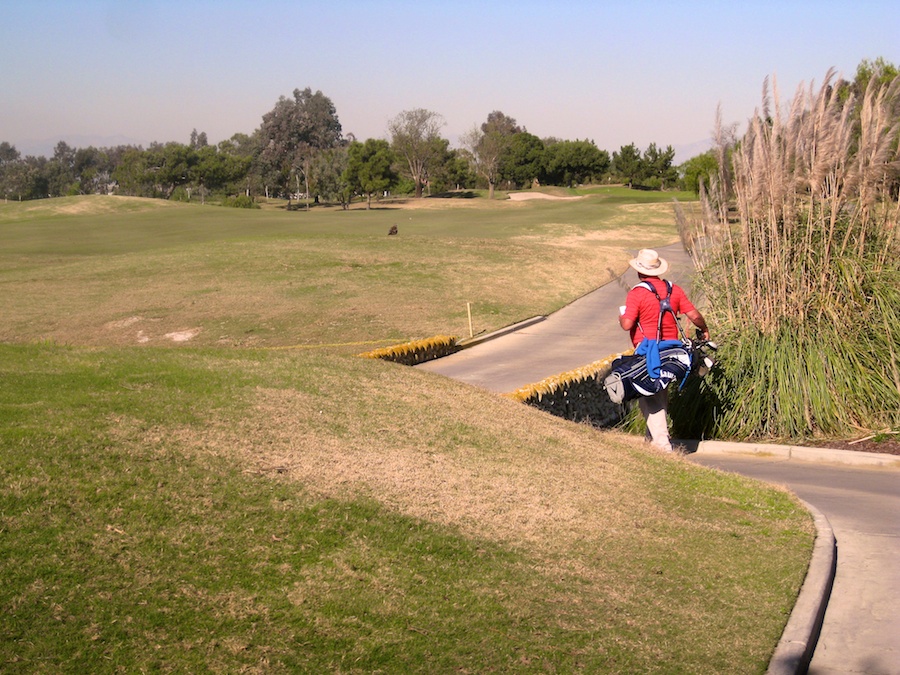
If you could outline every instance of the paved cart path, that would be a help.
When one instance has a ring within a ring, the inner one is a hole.
[[[861,467],[845,463],[869,453],[824,453],[817,462],[789,457],[764,457],[735,454],[743,451],[739,444],[732,444],[729,454],[711,454],[699,443],[700,451],[689,456],[690,460],[787,486],[828,518],[837,540],[837,571],[819,640],[808,672],[818,675],[855,674],[900,675],[900,556],[900,469],[888,467]],[[456,354],[417,366],[498,393],[504,393],[589,364],[630,347],[628,336],[618,325],[617,314],[628,288],[638,281],[630,269],[622,278],[588,294],[550,316],[480,342]],[[657,249],[672,265],[671,280],[686,286],[691,262],[679,244]]]

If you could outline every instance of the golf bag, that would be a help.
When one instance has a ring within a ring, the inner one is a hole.
[[[647,365],[647,355],[637,354],[622,356],[613,361],[612,369],[604,381],[604,386],[611,401],[618,404],[644,396],[650,396],[664,389],[672,382],[679,382],[679,387],[691,372],[692,362],[692,353],[681,341],[669,341],[677,344],[659,349],[659,366],[658,377],[652,378]]]

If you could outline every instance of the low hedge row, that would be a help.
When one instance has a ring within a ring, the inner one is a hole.
[[[458,338],[451,336],[445,336],[441,335],[416,341],[381,348],[358,355],[365,358],[376,358],[411,366],[451,354],[458,350]]]
[[[556,416],[577,422],[584,422],[599,427],[606,427],[616,424],[624,418],[627,409],[622,405],[611,402],[603,385],[603,380],[610,371],[612,362],[622,354],[613,354],[606,358],[583,367],[557,375],[519,389],[505,396],[538,408]]]

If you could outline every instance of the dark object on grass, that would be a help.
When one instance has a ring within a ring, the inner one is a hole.
[[[389,236],[398,234],[398,229],[397,225],[393,225],[388,232]]]

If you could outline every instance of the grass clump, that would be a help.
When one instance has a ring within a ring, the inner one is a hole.
[[[842,101],[829,73],[819,90],[801,88],[786,112],[781,109],[776,90],[773,105],[768,96],[743,138],[732,148],[721,145],[719,174],[704,193],[704,218],[685,229],[700,272],[699,281],[723,347],[722,365],[701,388],[705,398],[706,414],[682,405],[682,433],[730,437],[796,439],[845,436],[852,431],[900,427],[900,206],[898,202],[897,140],[900,133],[900,79],[880,89],[873,83],[861,100]],[[697,399],[696,390],[684,400]]]

